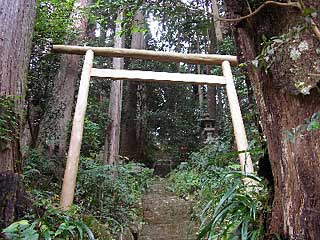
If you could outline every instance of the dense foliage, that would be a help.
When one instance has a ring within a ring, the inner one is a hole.
[[[66,212],[59,210],[60,179],[56,177],[55,169],[57,168],[54,162],[50,162],[46,163],[36,152],[32,152],[26,162],[24,170],[24,180],[30,196],[31,203],[33,206],[27,213],[24,219],[9,226],[4,232],[9,237],[13,239],[37,239],[37,237],[48,239],[73,239],[76,235],[79,240],[85,235],[98,237],[107,236],[111,237],[112,235],[122,231],[125,226],[137,219],[141,212],[139,212],[139,203],[142,192],[146,190],[152,177],[152,171],[138,164],[132,163],[120,166],[111,166],[103,165],[93,159],[87,158],[82,158],[78,179],[74,206]]]
[[[12,141],[17,139],[17,136],[15,136],[16,132],[15,130],[18,126],[18,122],[17,115],[14,109],[14,101],[16,101],[19,99],[14,99],[14,97],[10,96],[8,97],[4,96],[0,96],[0,149],[1,151],[6,149],[9,142],[13,142]]]
[[[171,189],[182,197],[193,200],[196,204],[194,212],[194,217],[195,221],[200,223],[200,228],[198,238],[203,239],[262,239],[266,230],[264,219],[270,210],[268,206],[269,202],[269,190],[265,182],[261,179],[253,175],[243,176],[240,170],[239,164],[235,161],[237,153],[231,151],[230,145],[226,144],[222,138],[218,138],[198,152],[192,154],[190,162],[182,165],[174,172],[170,175]],[[247,183],[253,181],[248,185],[243,182],[245,176]],[[257,150],[251,151],[253,155],[257,154]]]
[[[53,82],[59,66],[59,57],[49,51],[53,43],[58,44],[68,42],[76,36],[74,30],[70,28],[72,21],[69,17],[73,8],[74,1],[68,1],[44,0],[38,2],[37,11],[37,15],[33,40],[33,47],[31,55],[27,85],[27,95],[26,99],[27,107],[27,117],[30,121],[31,136],[35,142],[36,140],[36,134],[44,113],[48,107],[48,101],[52,96]],[[32,113],[35,117],[31,116]]]

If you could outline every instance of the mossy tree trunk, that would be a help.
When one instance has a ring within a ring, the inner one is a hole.
[[[240,58],[248,64],[248,71],[257,101],[267,142],[274,180],[274,199],[272,209],[272,215],[269,227],[270,239],[275,234],[279,234],[286,239],[318,239],[320,235],[320,187],[320,130],[305,122],[305,119],[315,118],[315,127],[317,124],[315,114],[320,112],[319,74],[320,58],[319,52],[320,42],[315,36],[309,24],[301,14],[300,10],[295,8],[274,6],[269,5],[256,15],[248,19],[234,23],[235,38]],[[249,13],[246,2],[235,0],[226,0],[229,17],[239,17]],[[262,44],[264,37],[268,39],[277,36],[278,40],[272,41],[268,44],[269,49],[260,61],[265,63],[264,67],[257,68],[250,63],[264,50]],[[314,20],[319,25],[320,2],[316,0],[305,0],[304,3],[308,9],[313,9],[319,14]],[[283,37],[278,37],[284,34],[288,34]]]
[[[60,163],[64,162],[68,139],[67,135],[68,131],[68,125],[71,121],[74,104],[74,100],[77,80],[80,78],[79,74],[81,69],[80,64],[81,56],[68,54],[61,56],[60,66],[54,82],[53,92],[51,101],[48,102],[48,109],[44,116],[40,126],[38,145],[49,153],[48,158],[57,158]],[[73,21],[73,28],[77,33],[77,37],[71,42],[75,45],[80,44],[86,41],[86,35],[88,24],[86,17],[82,13],[83,9],[87,7],[91,4],[92,0],[77,0],[74,4],[73,11],[70,16]],[[62,164],[57,174],[62,174]]]
[[[10,223],[19,214],[18,205],[20,205],[22,186],[19,174],[21,172],[22,162],[20,148],[20,138],[22,122],[24,98],[24,86],[26,79],[31,47],[31,41],[36,11],[36,0],[18,0],[14,1],[8,0],[2,0],[0,8],[0,47],[1,51],[0,60],[0,134],[0,228]]]

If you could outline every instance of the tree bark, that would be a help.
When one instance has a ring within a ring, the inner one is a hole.
[[[131,159],[136,159],[138,152],[138,143],[137,132],[139,131],[137,127],[138,122],[137,121],[137,112],[138,96],[137,98],[138,83],[129,81],[131,82],[127,82],[126,89],[127,94],[125,103],[124,107],[124,111],[126,115],[126,117],[123,122],[122,132],[121,139],[121,154]],[[145,45],[143,33],[139,32],[134,32],[132,35],[131,45],[131,49],[144,49]],[[142,27],[144,23],[144,15],[141,10],[137,10],[134,19],[134,24],[139,27]]]
[[[67,128],[68,124],[71,120],[74,103],[74,100],[76,88],[76,83],[79,78],[80,68],[79,66],[81,57],[77,55],[66,54],[61,56],[60,67],[54,83],[52,98],[48,106],[49,107],[44,116],[40,126],[39,137],[39,141],[38,145],[49,149],[49,158],[57,156],[60,162],[63,164],[67,147],[68,133]],[[73,19],[73,27],[78,33],[78,39],[74,40],[72,44],[79,44],[86,39],[86,33],[88,25],[88,22],[81,13],[81,9],[85,8],[91,4],[91,0],[77,0],[74,4],[74,9],[70,17]]]
[[[213,23],[215,31],[215,34],[217,42],[222,41],[223,39],[223,33],[221,23],[222,22],[218,20],[220,16],[219,15],[219,6],[217,0],[211,0],[212,4],[212,7],[213,21],[214,19]]]
[[[7,0],[2,0],[0,8],[0,47],[1,51],[0,60],[0,119],[7,122],[1,125],[1,129],[9,132],[1,134],[0,143],[0,228],[10,223],[16,217],[18,212],[17,207],[20,204],[18,195],[21,191],[22,187],[19,174],[21,172],[22,162],[20,148],[20,139],[24,98],[24,86],[26,79],[31,47],[31,40],[36,10],[36,0],[19,0],[15,1]],[[8,115],[17,119],[14,121],[6,118]]]
[[[110,94],[109,109],[108,114],[109,120],[107,124],[104,151],[104,164],[116,164],[119,160],[120,136],[121,113],[122,107],[122,99],[123,85],[123,81],[119,80],[111,81],[111,89]],[[117,34],[122,31],[121,22],[123,18],[123,10],[120,10],[118,14],[115,32],[114,43],[115,48],[123,48],[125,44],[124,43],[124,36],[121,37]],[[123,58],[113,58],[113,69],[123,69],[124,65],[124,62]]]
[[[198,96],[199,104],[199,108],[202,113],[203,110],[203,106],[204,98],[203,87],[204,86],[200,85],[198,87]],[[200,43],[199,36],[197,33],[196,43],[197,41],[197,54],[201,53],[200,52]],[[198,63],[197,68],[197,73],[198,75],[201,74],[201,67]],[[207,69],[207,75],[209,71],[209,65]],[[179,63],[178,68],[180,68],[180,64]]]
[[[214,53],[217,51],[217,44],[223,40],[223,36],[220,21],[217,20],[219,16],[219,8],[218,4],[216,0],[212,0],[211,5],[212,9],[211,10],[213,15],[211,28],[209,28],[209,47],[208,52],[209,54]],[[214,122],[217,122],[217,88],[214,86],[208,86],[207,98],[208,100],[208,107],[207,105],[209,115],[211,119],[215,119],[216,121]],[[215,124],[216,128],[216,133],[217,131],[217,124]],[[208,71],[207,74],[211,74]]]
[[[136,158],[142,161],[146,160],[147,156],[146,152],[147,146],[146,138],[147,136],[147,118],[145,114],[148,110],[147,99],[148,88],[146,84],[147,83],[139,82],[137,88],[137,124],[136,131],[137,143]],[[144,27],[145,16],[143,11],[139,9],[136,13],[135,18],[135,24],[140,28]],[[140,49],[145,49],[145,41],[143,32],[138,32],[138,36],[137,36]]]
[[[137,113],[137,144],[137,159],[144,161],[147,157],[146,151],[147,149],[147,144],[146,140],[147,134],[147,125],[148,123],[147,118],[145,115],[148,109],[147,100],[148,87],[145,83],[139,82],[137,92],[138,96]]]
[[[312,240],[318,239],[320,235],[319,223],[320,219],[320,130],[304,130],[305,119],[311,119],[313,114],[320,111],[320,98],[318,82],[320,79],[309,74],[319,74],[320,59],[316,49],[319,49],[320,43],[310,28],[294,33],[293,27],[305,25],[304,18],[299,10],[290,8],[280,8],[276,6],[268,6],[251,18],[240,22],[234,26],[235,37],[240,56],[244,62],[250,63],[262,50],[263,37],[269,38],[291,32],[295,37],[287,36],[285,42],[279,45],[273,45],[274,54],[269,55],[271,64],[267,71],[256,68],[251,64],[248,65],[248,71],[262,118],[263,129],[267,139],[268,149],[274,180],[274,197],[271,220],[269,228],[270,237],[276,233],[287,239]],[[233,0],[227,0],[227,8],[233,18],[248,14],[247,7],[244,2]],[[307,8],[320,9],[320,3],[316,0],[303,1]],[[292,129],[296,129],[295,136],[289,135],[288,130],[292,133]],[[319,25],[319,16],[314,21]],[[300,130],[296,128],[300,125]]]

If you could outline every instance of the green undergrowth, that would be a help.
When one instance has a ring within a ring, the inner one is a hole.
[[[127,227],[133,222],[137,220],[141,214],[140,205],[139,206],[141,194],[147,189],[152,178],[152,171],[140,164],[132,163],[116,166],[106,166],[90,158],[81,158],[80,163],[74,202],[73,206],[67,212],[59,210],[59,205],[61,185],[54,173],[55,164],[49,161],[45,161],[36,152],[32,152],[27,160],[24,170],[24,179],[29,198],[32,205],[24,217],[3,230],[3,234],[9,239],[115,239]]]
[[[263,180],[254,175],[245,176],[241,173],[237,158],[237,152],[232,152],[231,147],[222,138],[218,138],[198,152],[191,155],[189,161],[180,165],[178,169],[169,175],[170,189],[182,197],[195,202],[194,213],[194,220],[199,224],[198,239],[216,239],[222,240],[239,239],[246,240],[263,239],[265,232],[265,218],[270,211],[268,204],[269,200],[269,192]],[[250,152],[254,159],[258,157],[262,151],[257,147]],[[244,177],[251,180],[254,184],[245,185],[243,181]]]
[[[17,108],[16,110],[15,101],[19,101],[19,97],[11,96],[0,96],[0,151],[3,151],[9,147],[10,143],[17,139],[17,135],[16,131],[18,126],[19,116],[16,112]]]

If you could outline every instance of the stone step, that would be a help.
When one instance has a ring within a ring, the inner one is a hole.
[[[196,224],[191,222],[192,202],[190,202],[178,197],[167,189],[167,183],[164,179],[159,179],[153,183],[150,191],[143,196],[142,200],[144,224],[138,238],[140,240],[192,240],[196,239],[195,234],[197,231]]]
[[[154,167],[154,175],[158,176],[163,177],[167,176],[171,171],[173,166],[173,164],[171,160],[161,160],[163,161],[158,161],[154,164],[153,169]]]
[[[196,232],[196,231],[193,224],[189,221],[184,221],[186,222],[181,222],[174,224],[150,224],[152,225],[147,224],[143,226],[143,229],[141,233],[141,237],[139,237],[139,240],[158,240],[163,239],[170,240],[187,239],[191,240],[196,239],[196,238],[195,234],[191,234]]]
[[[152,191],[147,192],[146,195],[146,196],[151,195],[153,195],[159,193],[162,195],[167,196],[167,195],[174,196],[175,196],[175,194],[167,190],[165,186],[162,186],[158,184],[154,184],[156,185],[152,185]]]
[[[192,212],[192,207],[190,203],[182,199],[178,199],[175,197],[168,197],[165,198],[152,199],[148,201],[143,201],[143,207],[144,221],[150,224],[153,223],[153,224],[164,223],[169,223],[178,221],[182,219],[190,218],[191,210]]]
[[[197,238],[196,237],[188,238],[190,237],[184,238],[180,236],[141,236],[137,239],[142,240],[197,240]]]

